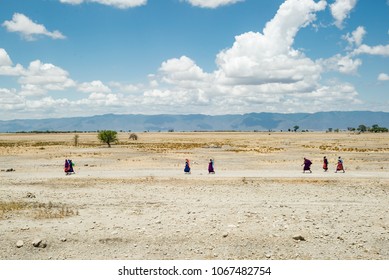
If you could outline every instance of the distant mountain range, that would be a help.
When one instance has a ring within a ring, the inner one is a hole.
[[[145,131],[227,131],[233,130],[240,131],[276,131],[292,129],[295,126],[299,126],[299,130],[321,131],[328,130],[329,128],[342,130],[352,127],[356,128],[362,124],[367,126],[371,126],[377,124],[382,127],[389,127],[389,113],[385,112],[355,111],[347,112],[329,112],[282,114],[278,113],[256,113],[212,116],[199,114],[183,115],[122,115],[110,114],[87,117],[57,118],[43,119],[27,119],[0,121],[0,132],[63,131],[94,131],[101,130],[132,131],[136,132]]]

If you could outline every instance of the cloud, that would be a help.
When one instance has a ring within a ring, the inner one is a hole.
[[[323,66],[326,71],[336,71],[345,74],[356,74],[358,69],[362,64],[362,61],[359,59],[354,59],[348,55],[344,56],[338,54],[328,59],[321,59],[317,61]]]
[[[155,104],[168,105],[172,104],[182,106],[191,105],[195,106],[204,105],[208,105],[209,98],[205,96],[205,93],[203,89],[184,89],[173,88],[169,89],[151,89],[144,92],[144,97],[146,97],[143,103],[146,104]]]
[[[222,6],[229,5],[244,1],[245,0],[184,0],[194,6],[200,7],[203,8],[216,8]]]
[[[0,67],[3,66],[11,66],[12,64],[12,62],[8,54],[4,49],[0,48]]]
[[[98,80],[93,81],[88,83],[83,83],[78,86],[78,90],[82,92],[91,93],[111,93],[111,89],[100,81]]]
[[[121,95],[114,94],[110,93],[111,94],[97,93],[91,93],[88,98],[89,102],[95,106],[115,106],[119,107],[123,106],[123,104],[121,100],[123,99]]]
[[[5,50],[5,49],[0,48],[0,77],[1,75],[6,76],[17,76],[23,73],[23,69],[24,70],[22,66],[18,64],[15,66],[14,67],[12,61],[10,58],[8,54]]]
[[[171,84],[179,85],[183,87],[196,88],[199,86],[199,83],[207,82],[211,75],[205,73],[200,67],[196,65],[194,61],[184,55],[178,59],[176,58],[170,59],[162,63],[159,71],[162,76],[162,81],[166,83]]]
[[[349,14],[351,11],[355,6],[357,2],[357,0],[337,0],[332,4],[330,6],[331,13],[335,20],[335,25],[339,28],[343,28],[343,23],[345,19],[349,17]]]
[[[124,93],[137,93],[141,91],[141,90],[144,86],[141,84],[137,85],[129,84],[125,84],[117,82],[110,82],[109,85],[112,88],[117,89],[117,91]]]
[[[364,27],[360,26],[356,29],[356,30],[351,33],[352,34],[348,33],[342,38],[344,39],[349,43],[349,47],[348,49],[355,47],[355,49],[354,50],[350,52],[350,56],[354,56],[364,54],[374,55],[385,56],[389,56],[389,45],[383,45],[371,46],[364,44],[362,44],[363,38],[366,34],[367,33]]]
[[[57,31],[50,32],[46,29],[44,25],[39,24],[35,23],[25,15],[19,13],[15,13],[11,21],[6,21],[1,25],[4,27],[10,32],[16,32],[21,33],[22,37],[30,41],[35,40],[37,36],[41,35],[43,36],[47,36],[53,39],[64,39],[66,38],[61,32]]]
[[[389,81],[389,75],[385,73],[380,73],[377,79],[380,81]]]
[[[346,35],[342,37],[344,39],[349,43],[350,47],[355,46],[359,46],[362,44],[363,38],[366,34],[367,33],[364,27],[360,26],[356,28],[356,30],[351,33],[352,34],[348,33]]]
[[[298,83],[302,81],[309,81],[317,80],[320,72],[320,67],[298,50],[293,49],[294,38],[299,30],[311,23],[316,19],[315,13],[326,8],[326,1],[315,2],[310,0],[289,0],[282,4],[273,19],[267,23],[263,30],[263,34],[254,32],[248,32],[236,37],[232,47],[221,52],[217,56],[216,62],[219,67],[218,77],[226,83],[241,84],[251,84],[284,83],[289,84]]]
[[[4,110],[19,110],[24,108],[24,104],[25,100],[16,93],[15,90],[11,90],[2,88],[0,88],[0,107]]]
[[[35,60],[30,63],[28,67],[18,81],[22,86],[22,95],[35,95],[44,94],[48,91],[60,91],[71,87],[75,87],[76,83],[67,76],[69,76],[68,72],[52,64],[43,63],[39,60]]]
[[[373,55],[386,56],[384,57],[389,56],[389,45],[384,45],[370,46],[363,44],[353,51],[352,54],[353,55],[368,54]]]
[[[71,108],[72,102],[71,102],[65,98],[54,99],[53,97],[49,96],[48,96],[41,99],[27,100],[26,99],[25,106],[25,110],[31,114],[32,113],[41,112],[41,115],[46,116],[44,117],[51,116],[55,116],[59,113],[58,112],[62,113],[63,116],[68,116],[70,112],[69,113],[69,108]]]
[[[125,9],[132,8],[140,6],[145,5],[147,4],[147,0],[60,0],[61,3],[76,5],[89,2],[92,3],[96,3],[104,5],[111,6],[121,9]]]
[[[61,3],[64,3],[74,5],[75,5],[81,4],[85,1],[87,0],[60,0]]]

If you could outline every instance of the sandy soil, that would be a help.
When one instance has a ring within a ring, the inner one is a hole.
[[[0,134],[0,254],[1,259],[269,259],[389,259],[389,134],[305,133],[138,133],[139,139],[135,142],[128,139],[129,133],[119,133],[120,143],[109,148],[99,143],[95,133],[79,133],[79,145],[74,147],[74,134]],[[75,174],[66,176],[63,171],[64,158],[70,158],[76,163]],[[346,173],[334,173],[337,156],[342,156],[345,162]],[[303,156],[313,160],[312,173],[302,174]],[[191,159],[192,174],[186,176],[183,171],[185,158]],[[210,158],[215,159],[216,174],[208,174],[207,165]],[[322,172],[322,160],[324,154],[330,160],[330,171]],[[31,245],[41,239],[40,244]]]

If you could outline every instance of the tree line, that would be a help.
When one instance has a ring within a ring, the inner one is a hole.
[[[348,127],[347,130],[351,132],[356,132],[356,131],[360,133],[368,132],[377,133],[387,132],[389,131],[388,128],[384,127],[381,127],[377,124],[372,125],[371,127],[361,124],[356,128],[352,127]],[[327,132],[339,132],[340,130],[338,129],[328,128]]]
[[[370,127],[362,124],[357,127],[359,128],[348,128],[349,131],[358,131],[363,133],[364,132],[371,132],[375,133],[384,132],[388,132],[388,128],[384,127],[381,127],[377,124],[375,124]]]

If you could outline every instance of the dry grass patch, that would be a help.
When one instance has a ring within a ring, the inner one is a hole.
[[[377,148],[370,148],[350,147],[343,147],[336,145],[321,144],[318,148],[323,151],[327,151],[344,152],[354,152],[358,153],[377,152],[388,152],[389,150],[389,148],[375,147]],[[311,146],[311,148],[316,148],[315,146]]]
[[[284,149],[282,148],[273,147],[269,146],[263,146],[254,148],[246,145],[239,145],[237,146],[227,150],[229,151],[236,152],[236,153],[243,152],[251,152],[260,153],[264,154],[277,152],[284,151]]]
[[[75,216],[79,214],[78,210],[63,204],[59,203],[54,203],[50,202],[46,203],[30,202],[19,201],[3,202],[0,201],[0,219],[8,219],[15,215],[24,215],[32,217],[36,219],[56,219],[68,217]]]
[[[26,202],[19,202],[13,201],[11,202],[0,202],[0,218],[3,218],[5,214],[10,212],[19,211],[25,209],[27,204]]]
[[[33,209],[32,214],[35,219],[50,219],[63,218],[73,216],[75,216],[79,214],[78,210],[72,208],[66,205],[62,204],[54,204],[51,202],[47,203],[38,203],[32,206]]]
[[[161,153],[169,151],[185,150],[189,150],[206,147],[208,145],[205,143],[179,143],[175,142],[177,143],[130,143],[127,145],[133,146],[138,149],[146,151],[157,152]]]

